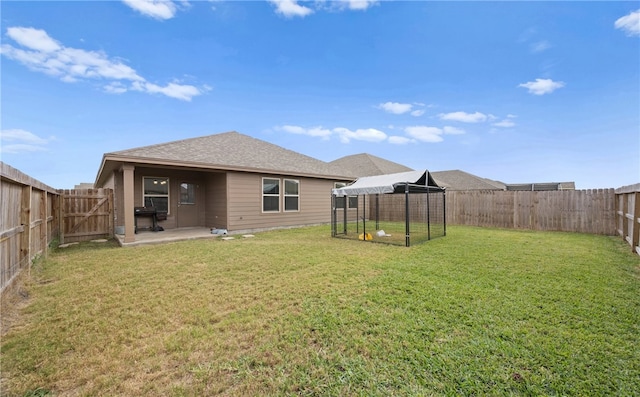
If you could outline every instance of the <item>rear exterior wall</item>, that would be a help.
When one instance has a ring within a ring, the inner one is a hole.
[[[229,231],[240,230],[263,229],[330,223],[331,215],[331,190],[334,186],[334,181],[321,179],[298,177],[283,175],[269,175],[235,172],[228,172],[227,178],[228,215],[227,222]],[[280,210],[276,212],[262,212],[262,177],[280,179]],[[283,211],[283,193],[284,179],[293,179],[299,181],[299,211]]]
[[[224,229],[229,229],[227,221],[227,203],[228,199],[227,188],[227,173],[209,173],[206,178],[206,208],[206,226],[211,228]]]

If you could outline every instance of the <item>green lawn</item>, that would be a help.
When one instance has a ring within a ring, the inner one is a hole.
[[[112,396],[293,395],[351,396],[430,395],[632,396],[640,394],[640,260],[620,238],[564,233],[548,233],[462,227],[448,227],[448,235],[410,248],[331,238],[329,226],[262,233],[251,239],[190,241],[154,246],[123,248],[88,243],[57,251],[35,266],[24,288],[30,293],[28,303],[1,342],[2,395]]]

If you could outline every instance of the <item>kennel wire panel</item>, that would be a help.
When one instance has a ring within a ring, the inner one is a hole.
[[[381,194],[340,197],[332,196],[332,236],[340,238],[410,246],[412,244],[417,244],[446,235],[445,204],[445,197],[444,192],[426,193],[392,194]]]

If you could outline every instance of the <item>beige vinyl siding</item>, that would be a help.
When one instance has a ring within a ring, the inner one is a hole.
[[[366,213],[367,219],[375,219],[375,214],[371,210],[371,202],[375,203],[375,195],[363,195],[359,196],[348,196],[351,197],[358,197],[358,203],[360,208],[347,208],[347,222],[353,222],[362,218],[365,214],[365,210],[364,206],[366,206]],[[339,208],[336,213],[338,223],[344,221],[344,210],[341,208]]]
[[[331,190],[335,181],[309,178],[303,178],[287,175],[268,175],[234,172],[229,172],[227,176],[228,196],[228,227],[229,231],[238,230],[263,229],[278,227],[297,226],[330,222],[331,208]],[[280,212],[262,212],[262,177],[279,178],[283,184],[285,179],[294,179],[299,181],[299,211],[293,211],[287,212],[283,211],[283,188],[280,189]]]
[[[206,179],[206,226],[211,228],[228,229],[227,220],[227,178],[225,173],[210,173]]]

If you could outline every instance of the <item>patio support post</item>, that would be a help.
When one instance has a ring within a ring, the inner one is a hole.
[[[134,171],[135,167],[132,165],[124,164],[121,169],[123,173],[124,191],[124,218],[125,232],[124,243],[135,242],[135,214],[134,209],[135,205],[134,200]]]
[[[409,207],[409,186],[408,182],[406,183],[405,184],[405,246],[408,247],[410,246],[410,229],[409,218],[410,214]]]

